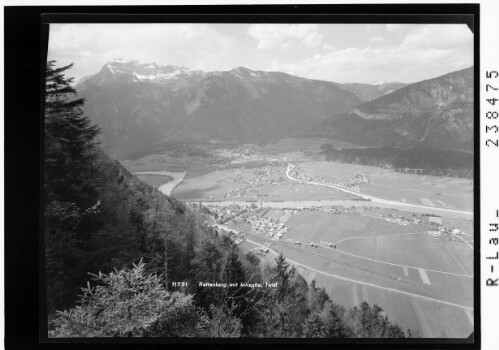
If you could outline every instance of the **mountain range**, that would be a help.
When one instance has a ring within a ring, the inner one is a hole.
[[[105,64],[98,73],[82,79],[76,84],[78,95],[86,99],[85,112],[101,129],[102,144],[111,155],[119,159],[131,158],[174,147],[180,143],[191,143],[217,141],[237,143],[265,143],[286,137],[318,135],[341,139],[365,146],[389,146],[404,147],[423,146],[470,151],[473,143],[473,69],[470,68],[410,85],[396,82],[373,84],[338,83],[302,78],[279,72],[256,71],[241,67],[226,71],[207,72],[192,70],[182,66],[160,65],[130,60],[115,60]]]
[[[262,143],[295,135],[311,125],[324,120],[333,114],[346,112],[362,102],[354,93],[342,89],[334,83],[301,78],[282,73],[255,71],[240,67],[228,71],[210,72],[191,71],[186,68],[177,66],[162,66],[122,60],[107,63],[97,74],[83,79],[76,86],[79,96],[86,99],[85,112],[102,130],[102,142],[111,155],[118,158],[129,157],[180,142],[206,142],[212,140],[243,143],[251,142]]]

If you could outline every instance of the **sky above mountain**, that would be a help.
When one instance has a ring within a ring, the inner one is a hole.
[[[192,69],[208,71],[227,70],[242,66],[255,70],[280,71],[307,78],[341,82],[373,83],[383,81],[399,81],[409,83],[431,78],[473,65],[473,34],[465,25],[455,24],[208,24],[52,24],[50,28],[48,58],[57,60],[61,64],[75,63],[71,72],[77,82],[82,77],[98,72],[105,63],[116,58],[133,59],[165,65],[169,64],[182,65]]]

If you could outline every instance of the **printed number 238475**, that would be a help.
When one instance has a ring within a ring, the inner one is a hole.
[[[493,109],[498,109],[499,103],[499,98],[498,100],[499,93],[494,92],[499,90],[499,87],[492,85],[492,81],[487,79],[498,79],[499,75],[498,71],[492,70],[494,71],[486,71],[486,88],[485,88],[487,95],[486,100],[491,106],[492,104],[491,110],[487,110],[485,116],[487,120],[495,124],[485,126],[485,132],[488,134],[492,133],[495,134],[498,132],[499,127],[496,123],[499,116],[499,112]],[[499,139],[487,138],[484,144],[488,147],[499,147]],[[497,94],[497,96],[489,96],[489,94]]]

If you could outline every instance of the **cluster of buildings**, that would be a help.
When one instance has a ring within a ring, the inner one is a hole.
[[[432,215],[422,215],[421,217],[421,221],[423,224],[434,225],[438,226],[442,225],[442,219],[440,216]]]
[[[442,237],[448,240],[453,241],[459,239],[456,237],[464,235],[462,231],[456,228],[447,228],[442,226],[435,230],[427,231],[426,233],[430,235]]]
[[[355,185],[350,183],[348,184],[343,183],[339,183],[338,186],[346,188],[351,191],[358,192],[362,192],[361,188]]]
[[[285,174],[285,169],[283,166],[271,165],[267,165],[255,170],[254,173],[257,176],[254,180],[255,184],[275,184],[286,179]]]
[[[274,218],[260,217],[256,216],[249,219],[248,221],[252,224],[252,228],[256,231],[264,234],[269,238],[277,240],[283,237],[283,236],[288,230],[284,223],[280,222],[280,220]]]
[[[336,248],[336,244],[335,244],[331,242],[324,241],[320,241],[320,244],[327,246],[331,248],[337,249]]]
[[[370,180],[368,176],[368,175],[362,172],[360,172],[350,177],[349,178],[349,182],[347,183],[339,183],[338,186],[346,188],[349,190],[356,192],[362,192],[362,190],[359,186],[364,184],[368,184],[372,182]]]
[[[367,184],[371,183],[369,178],[368,175],[360,171],[360,172],[356,174],[349,178],[350,184],[353,185]]]
[[[428,234],[435,236],[439,236],[451,241],[457,240],[459,236],[462,237],[462,235],[466,233],[461,230],[457,228],[443,226],[442,222],[442,218],[440,216],[432,215],[422,215],[420,220],[422,224],[429,225],[434,229],[425,232]],[[459,238],[461,240],[463,238]]]
[[[240,183],[244,182],[243,171],[242,169],[226,169],[225,172],[228,173],[224,180],[225,181],[236,183]]]
[[[302,242],[295,240],[290,239],[286,239],[287,242],[297,245],[300,245],[301,247],[302,243]],[[319,246],[319,245],[313,242],[308,243],[309,246],[314,248],[318,248]],[[333,246],[331,242],[330,248],[331,247]],[[322,240],[320,243],[323,244]],[[303,243],[304,244],[306,245],[306,243]]]
[[[296,167],[291,171],[291,175],[299,180],[309,182],[325,183],[325,179],[323,177],[310,174],[297,167]]]
[[[217,195],[211,195],[209,199],[217,199],[238,198],[246,196],[255,196],[256,191],[255,187],[267,185],[275,185],[284,180],[285,180],[285,171],[282,166],[274,165],[269,165],[255,170],[251,173],[242,169],[226,169],[223,171],[227,173],[223,181],[229,182],[237,184],[242,184],[242,187],[236,188],[238,187],[231,188],[225,192]]]
[[[222,207],[210,206],[209,208],[218,223],[223,224],[227,223],[231,221],[236,222],[245,222],[251,215],[250,213],[252,209],[234,204],[233,204]]]
[[[369,179],[368,175],[362,172],[359,172],[349,178],[349,183],[338,183],[337,186],[346,188],[351,191],[358,192],[362,192],[362,190],[359,186],[363,184],[367,184],[371,183],[370,179]],[[295,168],[291,173],[292,176],[302,181],[314,182],[319,183],[328,183],[327,179],[321,176],[317,176],[309,174],[298,168]]]
[[[466,233],[457,228],[447,227],[443,226],[441,222],[441,217],[435,216],[423,216],[423,223],[432,226],[433,230],[426,231],[429,235],[445,237],[444,238],[451,241],[456,240],[458,236],[461,236]]]
[[[342,207],[337,207],[339,208],[327,208],[323,209],[323,211],[331,214],[354,214],[356,213],[354,210]]]
[[[221,157],[233,159],[232,163],[236,164],[239,163],[243,163],[247,161],[255,161],[264,159],[262,152],[258,148],[258,146],[251,144],[239,145],[236,149],[227,149],[217,150],[216,154]]]
[[[398,224],[404,226],[406,226],[412,223],[408,220],[403,218],[395,218],[390,217],[386,218],[386,221]]]
[[[234,197],[239,198],[249,194],[252,192],[256,192],[255,190],[249,187],[244,187],[246,188],[233,188],[225,192],[226,193],[221,196],[225,199],[225,198]]]
[[[214,221],[211,225],[229,235],[241,235],[240,231],[225,226],[230,223],[238,224],[243,223],[250,223],[253,230],[257,233],[265,235],[265,237],[277,240],[283,237],[288,231],[288,229],[283,222],[278,219],[265,217],[264,215],[268,209],[260,208],[255,208],[239,206],[234,204],[224,207],[210,207],[211,215],[215,217]],[[290,215],[293,211],[288,212],[286,211],[284,215]]]

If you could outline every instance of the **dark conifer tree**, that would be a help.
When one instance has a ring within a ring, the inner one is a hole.
[[[96,140],[99,130],[83,113],[82,108],[85,100],[76,98],[76,90],[71,86],[74,78],[66,78],[64,73],[71,68],[72,64],[58,68],[55,61],[48,61],[46,71],[45,112],[45,195],[48,200],[55,199],[62,201],[76,201],[78,206],[83,207],[89,205],[92,200],[92,174]]]
[[[72,65],[57,68],[55,61],[49,61],[46,68],[44,164],[44,215],[45,221],[44,230],[46,254],[47,289],[49,311],[69,301],[72,290],[69,286],[74,280],[77,250],[82,246],[82,239],[89,239],[83,233],[88,211],[97,201],[93,187],[92,163],[95,151],[94,146],[98,130],[83,113],[81,107],[85,100],[75,98],[76,92],[71,85],[73,78],[66,78],[64,74]]]
[[[289,269],[289,265],[285,260],[284,255],[281,253],[276,259],[276,265],[272,269],[272,275],[270,279],[272,283],[278,282],[277,283],[276,297],[278,302],[281,302],[290,291],[290,280],[291,270]]]
[[[235,283],[239,284],[240,283],[245,282],[245,271],[236,251],[234,249],[230,251],[227,257],[227,261],[225,265],[224,271],[224,275],[225,283]]]
[[[207,309],[208,309],[211,303],[218,304],[220,296],[217,292],[215,288],[202,288],[197,286],[197,282],[219,282],[222,269],[222,255],[214,243],[207,241],[202,246],[196,257],[192,263],[194,271],[193,279],[194,283],[193,282],[194,289],[191,291],[195,293],[195,299],[197,304]]]

